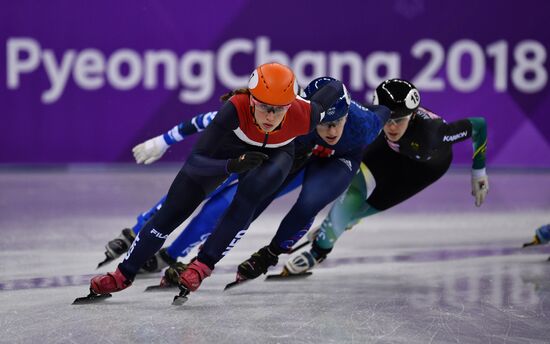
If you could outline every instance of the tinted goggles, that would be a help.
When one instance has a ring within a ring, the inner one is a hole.
[[[405,122],[411,118],[412,114],[409,115],[396,118],[391,118],[385,123],[388,125],[395,124],[393,125],[398,125]]]
[[[282,106],[275,106],[263,103],[251,96],[251,98],[252,102],[257,109],[262,112],[267,113],[271,112],[279,114],[285,112],[290,108],[291,104],[286,105]]]
[[[344,122],[347,117],[347,115],[345,116],[340,118],[333,121],[323,122],[319,123],[318,125],[325,127],[334,127],[338,126],[342,123]]]

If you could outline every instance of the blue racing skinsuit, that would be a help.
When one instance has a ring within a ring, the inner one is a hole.
[[[294,138],[312,131],[321,119],[324,113],[342,92],[343,85],[336,80],[322,87],[308,102],[298,97],[292,103],[279,127],[271,132],[260,132],[253,121],[250,105],[249,96],[245,94],[234,95],[223,105],[215,118],[200,137],[189,157],[171,185],[163,205],[143,227],[136,237],[125,258],[118,268],[126,278],[132,280],[145,261],[155,254],[162,246],[169,234],[192,214],[206,196],[215,190],[228,176],[227,165],[229,159],[235,159],[247,152],[254,151],[266,154],[269,158],[259,166],[239,175],[239,185],[231,203],[220,219],[198,255],[198,260],[213,269],[215,265],[222,257],[225,250],[239,231],[246,230],[252,220],[258,204],[275,192],[286,178],[292,166],[294,158]]]
[[[336,145],[329,145],[314,131],[307,135],[298,137],[295,141],[295,159],[293,168],[277,192],[260,204],[255,212],[254,219],[275,199],[293,190],[302,184],[302,189],[296,202],[281,223],[273,242],[283,250],[287,250],[306,232],[318,212],[337,197],[346,189],[359,167],[363,148],[376,138],[389,114],[383,107],[375,107],[368,109],[352,101],[342,136]],[[189,224],[167,250],[168,254],[174,258],[186,256],[193,248],[209,236],[218,220],[234,197],[237,187],[233,174],[226,182],[212,193],[200,212]],[[202,131],[217,114],[214,112],[195,116],[191,121],[182,123],[164,135],[166,142],[171,144],[194,132]],[[138,232],[146,220],[161,207],[164,197],[157,205],[139,216],[134,231]]]

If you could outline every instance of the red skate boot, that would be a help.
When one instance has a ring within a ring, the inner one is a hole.
[[[108,294],[113,292],[117,292],[127,288],[132,284],[132,281],[126,278],[118,268],[117,268],[115,272],[104,275],[99,275],[92,278],[90,287],[91,291],[97,294]]]
[[[212,271],[207,265],[195,259],[179,274],[179,282],[180,294],[174,297],[173,304],[176,305],[180,305],[187,301],[187,295],[192,291],[196,291],[199,287],[203,279],[211,275]]]
[[[180,283],[190,291],[196,291],[199,287],[203,279],[211,275],[212,271],[207,265],[195,259],[180,273]]]
[[[101,301],[112,296],[110,293],[120,291],[126,288],[132,284],[132,281],[125,277],[118,268],[115,272],[104,275],[99,275],[92,278],[90,282],[90,292],[88,296],[76,298],[72,304],[85,304],[94,303],[98,301]]]

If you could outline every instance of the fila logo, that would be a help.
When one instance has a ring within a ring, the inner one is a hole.
[[[163,235],[163,234],[159,232],[155,229],[153,229],[149,232],[152,234],[156,237],[160,239],[166,239],[168,236],[168,234]]]
[[[467,133],[467,131],[464,131],[457,134],[449,136],[444,136],[443,138],[443,142],[452,142],[464,137],[466,137]]]
[[[140,240],[140,233],[138,233],[136,237],[132,243],[132,244],[129,249],[124,259],[125,260],[129,259],[129,258],[133,251],[136,245]]]

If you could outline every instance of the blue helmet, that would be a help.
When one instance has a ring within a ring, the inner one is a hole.
[[[340,96],[334,104],[326,111],[322,122],[331,122],[343,117],[348,113],[350,105],[351,99],[349,94],[346,88],[343,84],[343,91]],[[315,79],[308,84],[303,91],[306,99],[310,99],[317,91],[330,82],[335,80],[337,80],[331,77],[321,77]]]

